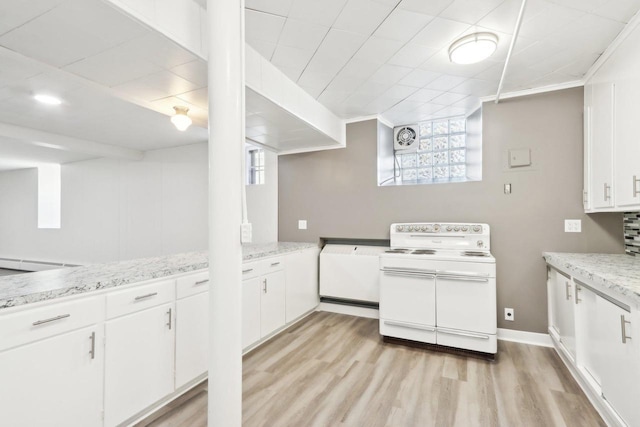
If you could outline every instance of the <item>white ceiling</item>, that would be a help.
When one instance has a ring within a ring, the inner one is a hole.
[[[479,97],[495,95],[522,0],[246,0],[246,41],[322,103],[344,119],[379,114],[396,124],[467,113],[479,105]],[[505,92],[535,88],[579,80],[640,7],[640,0],[528,0],[521,29],[509,67],[504,87]],[[499,49],[489,60],[473,65],[450,64],[447,53],[448,46],[460,36],[479,31],[491,31],[499,36]]]

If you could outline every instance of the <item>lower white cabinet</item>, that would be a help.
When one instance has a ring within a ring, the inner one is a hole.
[[[572,359],[575,359],[576,353],[576,340],[574,300],[575,296],[574,289],[574,284],[570,277],[565,275],[554,269],[549,270],[548,292],[552,301],[550,301],[551,314],[550,317],[550,325],[562,344],[568,351]]]
[[[107,321],[105,327],[106,342],[105,349],[105,426],[116,426],[174,391],[174,344],[173,315],[175,311],[174,303],[172,302]]]
[[[261,288],[260,289],[261,280],[260,276],[255,278],[249,279],[243,281],[242,300],[242,344],[243,348],[247,348],[252,344],[260,340],[260,308]]]
[[[640,426],[640,406],[637,401],[640,394],[640,354],[634,340],[638,337],[634,332],[634,323],[630,312],[598,296],[596,303],[597,310],[596,315],[599,325],[599,334],[602,360],[599,361],[602,396],[629,426]]]
[[[42,340],[0,353],[0,425],[16,427],[51,426],[68,426],[89,427],[102,425],[103,368],[104,356],[101,345],[103,338],[102,326],[96,325]]]
[[[209,292],[203,292],[198,294],[177,300],[176,305],[176,333],[175,389],[180,388],[196,378],[207,372],[208,368],[209,322]]]
[[[599,386],[601,382],[600,378],[602,354],[603,349],[599,334],[599,323],[597,314],[597,303],[600,298],[593,291],[586,287],[579,284],[579,282],[575,282],[574,288],[578,295],[575,308],[576,347],[577,363],[580,368],[589,376],[589,380],[594,382]]]
[[[287,262],[285,271],[286,275],[286,322],[288,323],[298,318],[316,307],[319,303],[318,274],[319,254],[320,250],[317,248],[313,248],[302,251],[293,253],[287,256]]]
[[[285,325],[285,272],[281,270],[266,275],[262,277],[261,284],[260,324],[260,331],[261,338],[263,338]]]

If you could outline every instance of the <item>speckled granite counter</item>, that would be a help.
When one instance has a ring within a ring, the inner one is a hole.
[[[571,275],[575,275],[578,279],[585,278],[597,284],[607,288],[617,293],[628,297],[640,304],[640,257],[636,257],[622,254],[601,254],[567,253],[544,252],[543,256],[547,263],[562,270],[568,271]]]
[[[0,277],[0,309],[103,289],[111,288],[208,268],[208,252],[204,251],[141,259],[113,263],[89,265],[80,267],[65,268],[11,276]],[[246,262],[314,247],[318,245],[310,243],[279,242],[264,244],[251,244],[243,246],[243,260]]]

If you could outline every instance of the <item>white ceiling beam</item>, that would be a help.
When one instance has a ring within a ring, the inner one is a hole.
[[[130,160],[140,160],[145,156],[142,151],[71,137],[5,123],[0,123],[0,136],[43,147],[91,155],[98,157],[116,158]]]
[[[495,103],[498,104],[500,99],[500,96],[506,75],[508,66],[512,55],[513,51],[520,29],[526,5],[526,0],[522,0],[522,2],[518,17],[515,26],[513,35],[511,41],[507,56],[505,62],[503,70],[496,94]]]

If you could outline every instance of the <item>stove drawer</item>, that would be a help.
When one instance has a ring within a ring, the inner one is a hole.
[[[497,350],[497,338],[496,334],[485,334],[473,332],[456,330],[438,327],[437,332],[437,344],[445,346],[466,349],[480,352],[496,354]]]
[[[403,271],[380,271],[380,317],[384,319],[426,326],[436,326],[436,297],[435,276],[428,274]]]
[[[407,322],[402,322],[380,318],[380,335],[385,336],[398,338],[421,342],[435,344],[436,342],[436,328],[427,326],[414,324]]]

